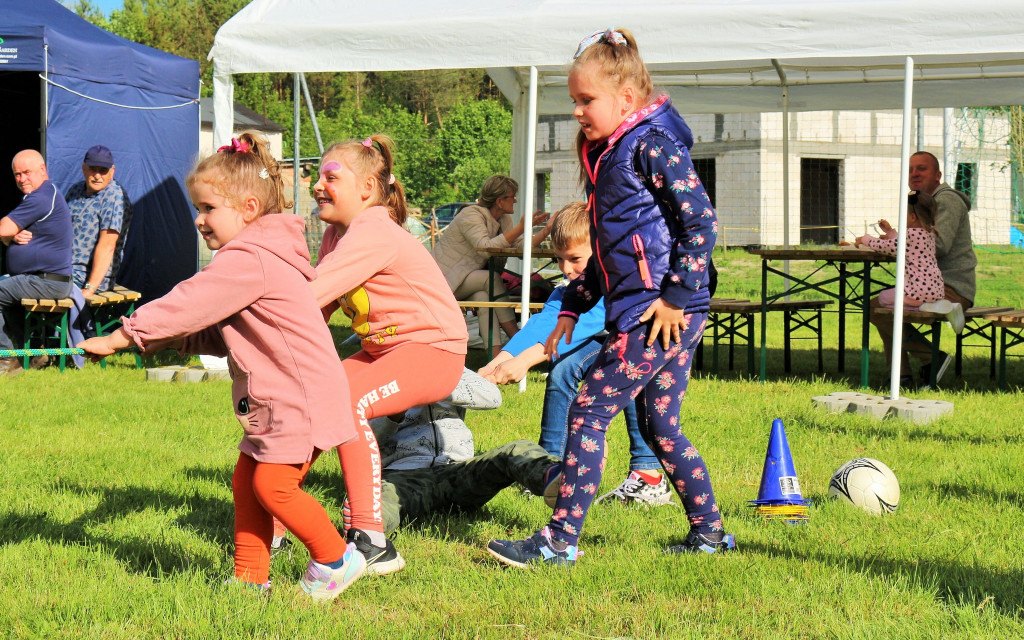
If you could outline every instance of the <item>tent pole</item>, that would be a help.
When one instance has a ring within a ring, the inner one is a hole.
[[[943,108],[943,164],[941,168],[944,177],[947,184],[951,176],[955,180],[955,173],[952,168],[955,164],[953,120],[953,108]]]
[[[790,198],[789,169],[789,100],[787,78],[786,74],[777,59],[772,59],[771,61],[780,79],[780,86],[782,93],[783,120],[782,127],[783,161],[783,212],[784,216],[783,239],[784,246],[790,247]],[[784,271],[789,273],[789,263],[785,260]]]
[[[48,67],[48,44],[43,44],[44,59],[43,78],[41,90],[42,109],[40,116],[40,149],[44,159],[46,156],[46,143],[48,124],[48,88],[49,84]]]
[[[906,229],[908,205],[904,185],[909,173],[909,168],[911,133],[911,113],[913,98],[913,72],[914,66],[913,57],[906,57],[905,69],[902,142],[901,153],[901,170],[898,183],[899,207],[897,254],[893,324],[890,380],[891,398],[898,399],[901,364],[905,275]]]
[[[293,74],[293,107],[294,141],[293,182],[293,213],[299,214],[300,178],[301,178],[300,157],[300,74],[297,72]]]
[[[299,75],[301,82],[302,90],[310,117],[317,143],[319,152],[322,156],[324,147],[319,129],[318,124],[304,72],[300,72]]]
[[[531,66],[528,99],[526,162],[526,169],[524,179],[522,206],[524,226],[523,269],[521,291],[522,308],[521,321],[524,327],[530,316],[529,306],[531,285],[532,251],[532,226],[535,189],[536,150],[538,96],[538,71],[536,66]],[[519,391],[526,391],[526,376],[519,382]]]

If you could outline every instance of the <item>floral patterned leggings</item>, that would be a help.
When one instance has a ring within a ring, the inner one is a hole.
[[[673,343],[666,352],[659,341],[648,348],[645,343],[650,325],[642,325],[627,333],[609,334],[569,411],[569,435],[563,467],[565,476],[549,526],[555,538],[576,546],[588,509],[596,494],[604,468],[607,426],[627,402],[636,401],[640,432],[658,458],[680,497],[692,529],[702,533],[722,531],[722,524],[707,469],[699,453],[682,432],[679,423],[679,410],[689,382],[692,356],[701,339],[706,322],[706,314],[694,313],[686,316],[689,322],[678,343]]]

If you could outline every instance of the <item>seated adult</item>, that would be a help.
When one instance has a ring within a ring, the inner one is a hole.
[[[83,180],[72,185],[65,197],[71,213],[74,233],[72,261],[72,274],[75,285],[81,289],[84,298],[89,299],[95,292],[112,288],[119,270],[132,215],[131,203],[123,187],[114,179],[115,165],[111,151],[105,146],[95,145],[86,152],[82,165]]]
[[[70,296],[72,291],[71,266],[72,227],[69,210],[61,193],[49,179],[42,154],[34,150],[23,150],[14,156],[12,168],[17,186],[25,194],[20,204],[0,221],[0,242],[7,246],[6,255],[8,273],[0,279],[0,349],[11,350],[23,342],[24,316],[21,304],[21,298],[63,299]],[[18,357],[0,358],[0,375],[11,375],[20,372],[22,366]],[[14,240],[26,231],[31,233],[32,241],[23,243]]]
[[[477,203],[463,208],[445,230],[433,250],[433,254],[457,300],[464,301],[486,301],[490,299],[488,289],[489,283],[488,256],[478,250],[482,248],[495,249],[522,248],[524,241],[524,218],[514,224],[511,216],[517,201],[518,183],[505,175],[493,175],[484,182]],[[509,308],[494,309],[498,323],[510,338],[518,331],[514,311]],[[550,222],[546,214],[539,214],[532,219],[535,224],[549,223],[533,236],[533,247],[538,246],[550,232]],[[488,313],[479,313],[480,335],[485,341],[492,330]],[[497,297],[507,293],[498,276],[494,279],[493,294]],[[494,356],[500,351],[500,339],[494,339]],[[504,266],[504,260],[498,260],[498,269]]]
[[[964,311],[972,306],[976,296],[975,271],[977,260],[973,248],[969,215],[970,198],[941,181],[942,176],[937,158],[929,152],[919,151],[911,156],[908,185],[910,189],[931,195],[937,207],[934,224],[937,262],[944,282],[945,299],[962,305]],[[906,386],[915,387],[908,356],[914,356],[921,364],[919,375],[922,383],[928,380],[932,364],[931,347],[925,337],[910,324],[904,323],[901,356],[901,378]],[[878,330],[888,362],[892,359],[892,319],[881,316],[875,311],[880,305],[878,297],[871,300],[871,321]],[[936,383],[941,379],[953,358],[945,352],[940,352],[936,372]]]

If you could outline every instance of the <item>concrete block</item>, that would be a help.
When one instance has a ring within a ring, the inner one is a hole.
[[[881,399],[876,400],[866,399],[858,399],[850,402],[846,411],[860,415],[866,415],[878,418],[883,418],[889,412],[889,401]]]
[[[222,369],[207,369],[207,373],[206,378],[207,381],[218,380],[230,380],[230,376],[229,371],[226,367]]]
[[[150,368],[146,370],[147,381],[169,382],[173,381],[175,376],[184,367],[178,366],[165,366],[163,367]]]
[[[206,379],[207,371],[203,368],[190,368],[192,367],[181,370],[175,378],[175,382],[201,382]]]
[[[916,401],[900,399],[895,401],[891,401],[890,414],[894,417],[921,424],[927,423],[944,415],[951,415],[953,411],[953,403],[939,400],[920,400]]]
[[[816,407],[823,409],[831,413],[837,413],[846,412],[849,401],[848,399],[839,398],[832,395],[827,396],[817,396],[812,398],[812,401]]]

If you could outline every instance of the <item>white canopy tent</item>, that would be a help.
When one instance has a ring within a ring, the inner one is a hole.
[[[980,0],[966,5],[952,0],[935,0],[927,5],[907,0],[708,0],[704,2],[655,0],[516,0],[490,4],[474,0],[417,1],[393,0],[386,5],[328,0],[254,0],[219,29],[210,56],[214,63],[215,145],[227,141],[231,134],[232,74],[260,72],[377,71],[484,67],[514,108],[512,172],[523,185],[522,203],[533,203],[533,147],[537,115],[570,113],[565,70],[582,36],[613,25],[631,28],[658,87],[669,93],[682,113],[712,113],[904,108],[907,132],[910,108],[1018,104],[1024,92],[1024,3],[1020,0]],[[903,175],[892,176],[894,203],[903,199],[909,142],[904,142]],[[913,94],[905,86],[905,69],[912,68]],[[898,370],[894,369],[893,396],[897,394]],[[528,242],[523,261],[529,265]]]

